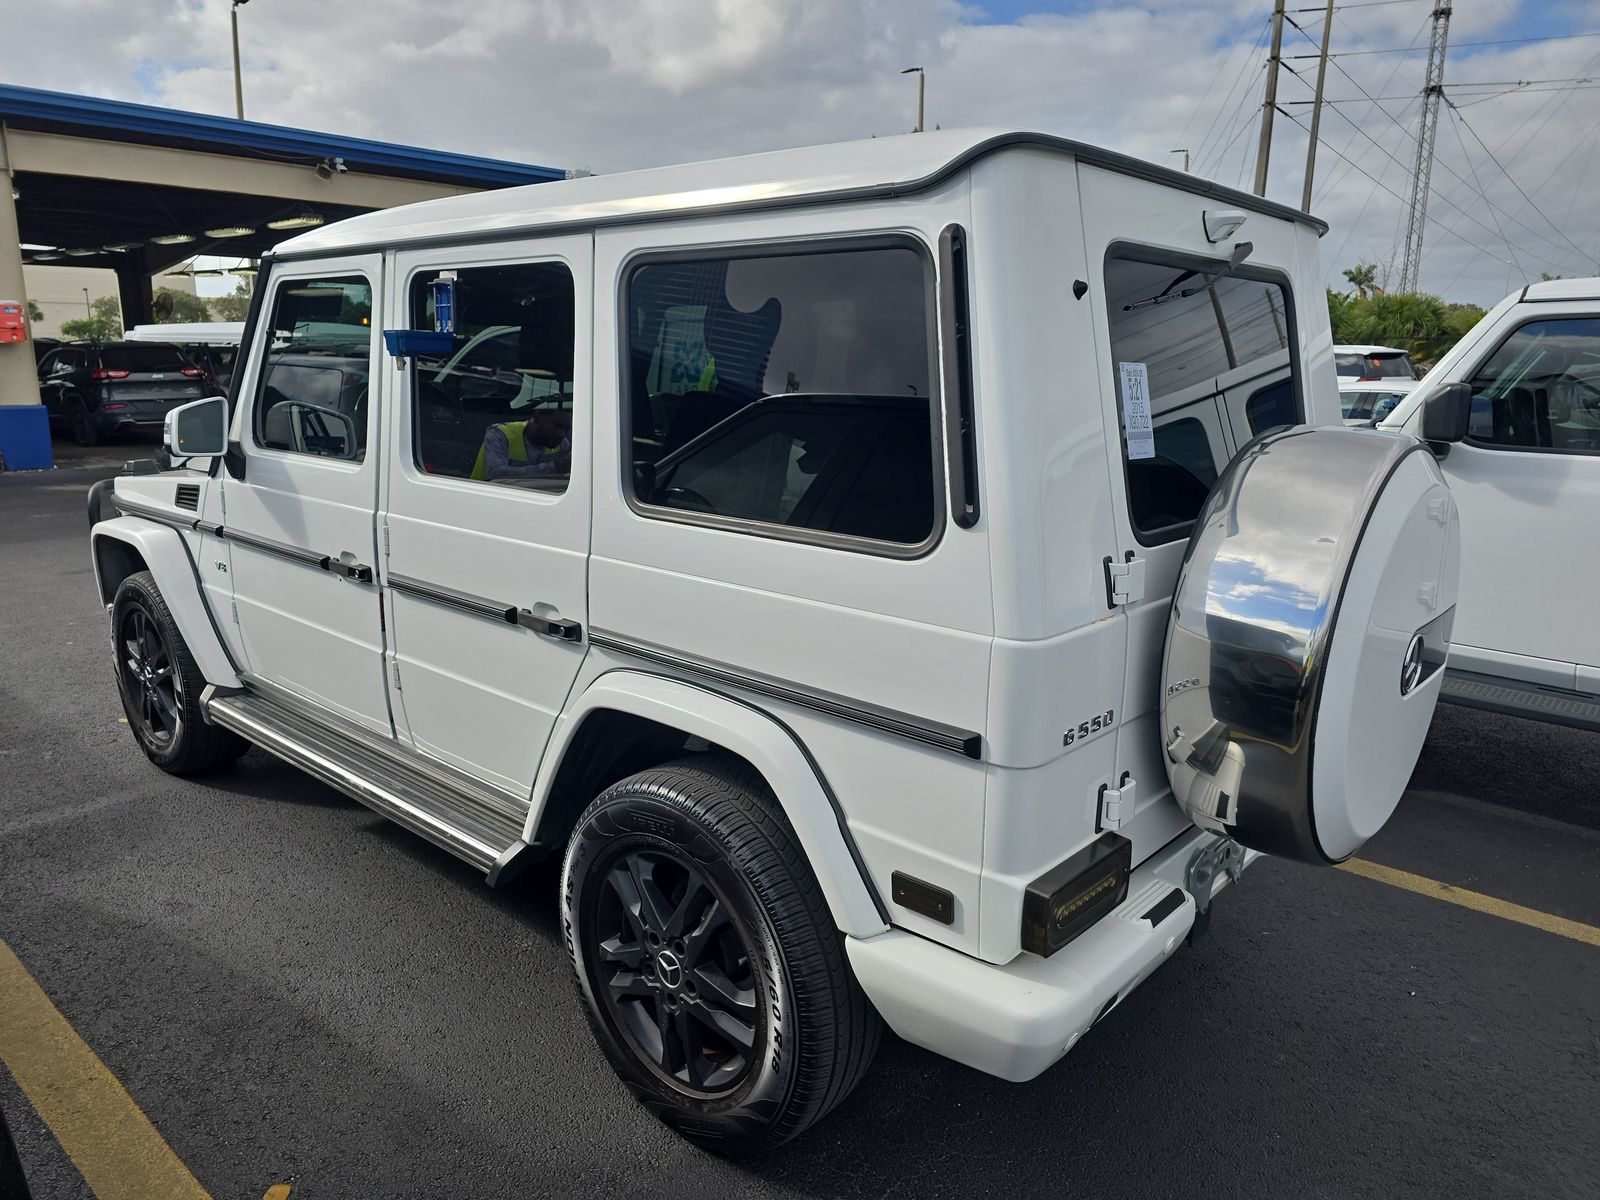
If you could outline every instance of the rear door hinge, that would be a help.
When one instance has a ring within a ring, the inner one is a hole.
[[[390,531],[389,527],[386,523],[383,527],[383,551],[386,558],[390,555]]]
[[[236,602],[230,601],[230,606],[232,618],[232,622],[237,626],[239,623],[239,617]]]
[[[1100,791],[1100,809],[1097,832],[1119,829],[1132,819],[1137,802],[1137,781],[1127,772],[1123,772],[1118,786],[1114,788],[1103,784]]]
[[[1107,604],[1109,609],[1136,603],[1145,597],[1145,560],[1128,551],[1121,563],[1109,556],[1103,559],[1106,578]]]
[[[395,690],[402,690],[400,669],[397,661],[391,661],[391,673],[393,686]]]

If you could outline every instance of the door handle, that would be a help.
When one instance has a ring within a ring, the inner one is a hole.
[[[322,561],[323,568],[336,575],[361,583],[371,583],[373,579],[373,571],[371,567],[360,563],[345,563],[337,556],[327,556]]]
[[[540,635],[563,641],[574,642],[582,641],[582,628],[579,622],[563,619],[558,616],[548,618],[540,616],[527,609],[520,609],[516,611],[515,623]]]

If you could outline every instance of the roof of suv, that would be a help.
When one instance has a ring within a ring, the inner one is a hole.
[[[1383,354],[1400,355],[1408,352],[1399,348],[1378,345],[1338,344],[1333,347],[1335,354],[1360,354],[1364,355]]]
[[[1107,169],[1220,200],[1227,205],[1309,225],[1322,235],[1327,224],[1300,211],[1181,171],[1051,135],[990,129],[935,131],[788,150],[468,194],[364,214],[315,229],[279,244],[275,257],[291,258],[463,236],[508,236],[531,229],[574,228],[684,217],[714,212],[905,195],[933,188],[970,163],[1011,145],[1056,149]]]
[[[1524,291],[1521,300],[1528,301],[1595,300],[1600,298],[1600,277],[1548,280],[1529,285]]]

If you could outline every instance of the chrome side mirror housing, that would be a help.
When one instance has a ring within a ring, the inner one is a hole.
[[[217,396],[187,403],[167,412],[164,424],[164,447],[173,458],[220,456],[227,449],[227,403],[224,397]]]

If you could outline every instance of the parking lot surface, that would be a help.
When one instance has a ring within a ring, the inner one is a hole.
[[[679,1142],[624,1094],[586,1029],[559,934],[553,865],[493,892],[466,866],[259,751],[203,783],[170,779],[143,759],[122,721],[88,556],[83,492],[115,462],[149,449],[117,447],[56,473],[0,476],[0,937],[212,1197],[259,1197],[285,1183],[301,1198],[613,1196],[1600,1196],[1600,946],[1352,874],[1264,860],[1218,901],[1210,935],[1183,951],[1034,1084],[1006,1085],[889,1038],[866,1084],[807,1137],[758,1162],[725,1163]],[[1600,926],[1600,736],[1443,708],[1399,813],[1361,858],[1593,928]],[[95,1194],[3,1066],[0,1097],[39,1200],[70,1200]]]

